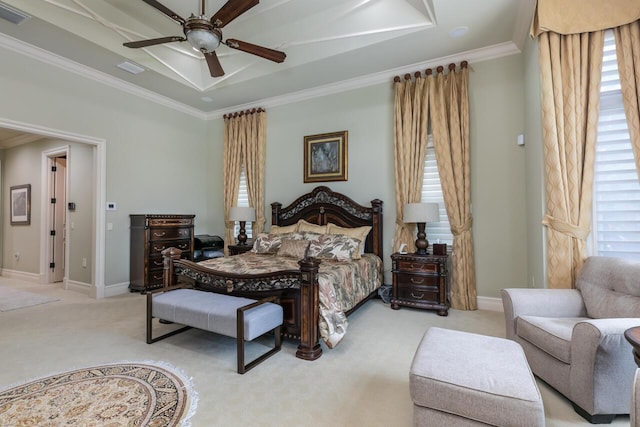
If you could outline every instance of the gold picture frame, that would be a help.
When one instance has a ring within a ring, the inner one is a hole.
[[[31,185],[29,184],[14,186],[10,187],[10,225],[30,225],[31,197]]]
[[[335,132],[306,136],[304,138],[304,183],[336,181],[348,181],[348,131]]]

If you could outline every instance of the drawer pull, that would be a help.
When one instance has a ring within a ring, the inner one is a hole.
[[[411,276],[410,280],[412,284],[423,284],[424,282],[424,278],[419,278],[419,279],[412,277]]]
[[[189,234],[189,230],[179,230],[179,234],[182,236],[188,236]]]
[[[153,264],[156,266],[161,266],[163,265],[163,261],[154,260]]]
[[[418,295],[417,295],[412,292],[411,295],[412,298],[418,299],[422,299],[424,295],[424,293],[422,293]]]
[[[153,248],[155,252],[160,252],[162,251],[167,247],[163,246],[160,248],[156,247],[158,246],[153,246]]]
[[[154,234],[154,237],[164,237],[166,235],[166,231],[165,233],[164,231],[160,233],[156,232],[152,233]]]
[[[184,243],[186,244],[178,244],[178,248],[181,249],[186,249],[188,246],[188,244]]]
[[[161,274],[160,276],[154,275],[153,278],[154,280],[158,280],[163,279],[163,277]]]

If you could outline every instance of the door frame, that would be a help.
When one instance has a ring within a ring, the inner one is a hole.
[[[0,117],[0,127],[21,131],[58,139],[87,144],[94,147],[94,174],[93,178],[94,184],[94,208],[92,262],[94,267],[92,277],[92,286],[90,292],[91,297],[99,299],[105,297],[105,253],[106,229],[105,225],[106,217],[105,207],[106,203],[106,139],[74,133],[58,129],[50,128]],[[40,277],[44,277],[48,264],[46,258],[42,256],[42,243],[41,250]]]

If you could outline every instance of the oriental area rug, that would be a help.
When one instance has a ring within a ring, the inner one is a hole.
[[[190,418],[195,411],[197,395],[192,391],[190,381],[183,379],[164,364],[160,366],[143,363],[121,363],[80,369],[35,380],[0,392],[0,426],[32,426],[49,427],[65,425],[84,426],[188,426]]]

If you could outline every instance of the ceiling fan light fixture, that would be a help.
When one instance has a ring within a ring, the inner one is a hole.
[[[188,41],[195,50],[200,51],[211,52],[215,50],[220,44],[220,38],[215,32],[204,29],[196,28],[186,32],[186,36]]]

